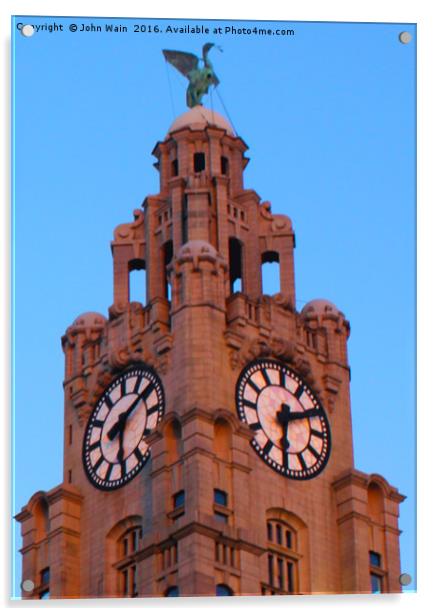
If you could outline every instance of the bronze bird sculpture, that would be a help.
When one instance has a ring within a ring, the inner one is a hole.
[[[214,71],[208,55],[211,48],[215,46],[214,43],[207,43],[203,46],[202,55],[202,59],[191,53],[179,51],[167,50],[163,50],[163,54],[166,60],[170,63],[184,76],[190,81],[186,93],[186,101],[189,108],[202,104],[202,98],[208,91],[211,85],[217,86],[219,81]]]

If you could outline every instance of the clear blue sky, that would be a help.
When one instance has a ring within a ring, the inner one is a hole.
[[[224,53],[214,50],[211,56],[221,83],[218,89],[233,124],[250,148],[244,184],[272,202],[273,211],[291,216],[296,233],[296,290],[299,310],[311,298],[329,298],[347,315],[352,327],[349,347],[355,463],[359,471],[381,473],[408,498],[400,507],[402,570],[415,577],[415,57],[415,29],[413,25],[380,24],[288,23],[295,36],[200,35],[133,32],[133,25],[203,25],[212,28],[231,24],[225,22],[31,18],[15,20],[35,24],[63,24],[65,32],[39,32],[27,40],[12,27],[14,51],[15,221],[15,368],[14,511],[18,511],[36,490],[53,488],[62,478],[63,414],[63,356],[59,339],[78,314],[90,310],[105,313],[112,302],[112,263],[109,245],[115,225],[129,221],[147,194],[158,193],[158,178],[151,152],[156,142],[163,139],[174,117],[185,110],[185,80],[163,61],[162,48],[178,49],[198,53],[205,42],[221,44]],[[69,32],[69,24],[127,24],[128,33]],[[405,29],[414,36],[410,45],[399,44],[398,34]],[[216,93],[212,100],[215,110],[225,112]],[[253,27],[247,22],[232,22],[237,27]],[[19,573],[20,556],[13,565]]]

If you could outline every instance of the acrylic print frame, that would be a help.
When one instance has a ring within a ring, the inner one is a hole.
[[[416,590],[415,538],[415,203],[416,25],[408,23],[352,23],[13,16],[12,23],[13,165],[13,599],[41,599],[410,592]]]

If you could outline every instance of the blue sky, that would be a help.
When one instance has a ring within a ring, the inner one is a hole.
[[[288,23],[295,36],[193,35],[133,32],[133,24],[184,25],[225,26],[225,22],[29,18],[22,23],[63,23],[65,32],[39,32],[27,40],[12,26],[14,49],[14,132],[15,154],[14,211],[15,297],[15,368],[14,511],[18,510],[36,490],[53,488],[62,478],[63,400],[63,357],[59,339],[78,314],[90,310],[106,313],[112,301],[112,263],[109,245],[115,225],[129,220],[146,195],[158,192],[158,177],[150,151],[165,135],[175,116],[185,110],[185,80],[163,61],[162,48],[179,49],[199,53],[204,42],[213,41],[224,48],[211,54],[220,81],[219,92],[235,128],[250,147],[244,184],[272,202],[273,211],[291,216],[296,233],[296,294],[299,308],[317,296],[332,300],[352,323],[349,348],[355,463],[359,471],[381,473],[408,498],[401,506],[402,569],[415,577],[415,32],[413,25],[388,24]],[[129,33],[69,32],[70,23],[124,23]],[[405,29],[414,36],[410,45],[399,44],[398,34]],[[224,113],[221,102],[216,93],[204,103]]]

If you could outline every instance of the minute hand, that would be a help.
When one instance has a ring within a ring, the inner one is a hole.
[[[108,432],[107,435],[110,440],[112,440],[117,436],[120,431],[125,425],[126,420],[136,407],[138,403],[142,400],[142,397],[138,397],[128,408],[127,410],[120,414],[117,421]]]
[[[317,409],[312,409],[304,412],[291,412],[289,415],[288,420],[291,421],[295,420],[308,418],[317,416],[321,414],[321,411]]]

